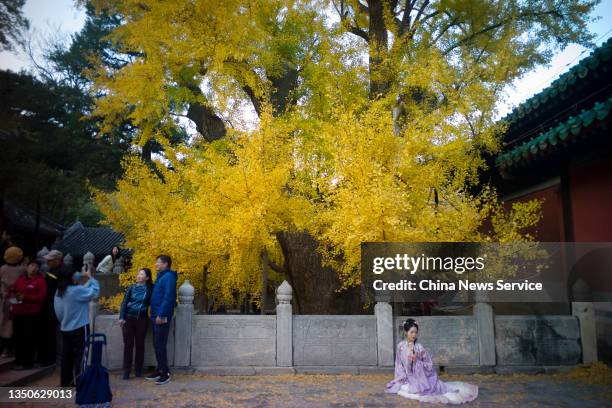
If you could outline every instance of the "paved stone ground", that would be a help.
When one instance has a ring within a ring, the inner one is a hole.
[[[390,376],[384,375],[305,375],[237,376],[222,376],[173,374],[172,382],[163,386],[158,386],[143,379],[122,380],[118,374],[113,373],[110,380],[114,395],[114,407],[208,407],[212,408],[231,407],[406,407],[434,406],[404,399],[396,395],[385,394],[383,390]],[[602,363],[593,367],[578,368],[568,373],[531,375],[520,374],[508,375],[441,375],[442,380],[466,381],[478,385],[480,389],[479,399],[465,406],[474,407],[598,407],[612,407],[612,370]],[[38,381],[34,386],[57,385],[58,375],[56,371],[53,375]],[[68,404],[48,404],[44,406],[68,406]]]

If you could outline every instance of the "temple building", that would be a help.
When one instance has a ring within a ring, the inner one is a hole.
[[[503,150],[494,163],[498,171],[496,183],[498,191],[505,202],[535,198],[544,199],[542,209],[543,219],[537,230],[537,239],[541,241],[560,242],[612,242],[612,137],[609,126],[612,103],[612,37],[541,92],[530,98],[513,110],[504,120],[509,124],[503,140]]]
[[[519,105],[504,119],[508,125],[504,135],[502,152],[494,158],[493,171],[488,175],[508,208],[513,202],[535,199],[542,199],[541,222],[532,232],[539,242],[576,242],[573,266],[568,275],[567,284],[571,301],[593,301],[596,314],[599,358],[605,361],[612,361],[612,135],[609,127],[612,107],[612,37],[557,79],[548,87]],[[597,250],[585,249],[595,247],[599,243],[605,247]],[[591,247],[585,243],[594,243]]]

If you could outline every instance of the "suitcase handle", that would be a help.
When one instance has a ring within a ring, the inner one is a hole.
[[[90,347],[93,343],[92,339],[99,338],[103,339],[102,343],[104,347],[103,352],[106,362],[106,366],[109,366],[108,360],[107,343],[107,339],[105,334],[101,333],[93,333],[87,336],[87,340],[82,359],[82,368],[81,373],[85,372],[91,351]]]
[[[107,339],[105,334],[101,333],[93,333],[89,335],[87,341],[91,345],[96,338],[101,338],[104,340],[102,341],[104,345],[107,345]]]

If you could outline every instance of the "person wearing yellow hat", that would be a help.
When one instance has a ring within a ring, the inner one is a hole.
[[[5,358],[13,354],[13,346],[12,342],[13,332],[13,322],[9,311],[11,303],[16,300],[13,286],[18,277],[25,274],[26,268],[22,263],[23,257],[23,252],[19,247],[13,246],[6,249],[4,253],[4,261],[7,263],[0,268],[0,336],[2,349],[3,351],[0,357]]]

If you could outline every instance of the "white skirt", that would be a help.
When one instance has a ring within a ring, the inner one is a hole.
[[[478,394],[478,387],[469,383],[461,382],[444,382],[448,390],[445,394],[435,395],[421,395],[414,393],[414,389],[411,389],[410,385],[408,384],[403,385],[398,392],[398,395],[407,398],[417,400],[422,402],[448,404],[460,404],[470,402],[477,398]]]

